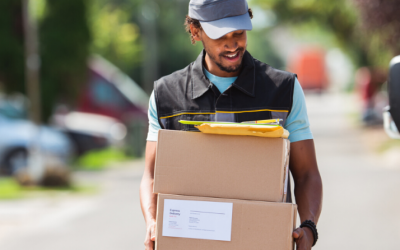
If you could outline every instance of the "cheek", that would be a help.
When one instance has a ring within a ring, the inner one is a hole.
[[[224,50],[224,45],[219,43],[215,41],[211,41],[213,42],[208,43],[207,47],[209,52],[210,53],[217,59],[219,56]]]
[[[244,34],[239,37],[237,37],[236,42],[239,47],[246,47],[247,45],[247,34],[245,31]]]
[[[239,47],[243,47],[246,48],[247,46],[247,35],[244,35],[244,37],[238,40],[240,41],[238,41]]]

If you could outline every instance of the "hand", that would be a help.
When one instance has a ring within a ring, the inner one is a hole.
[[[155,246],[154,241],[155,241],[156,227],[156,222],[157,221],[153,220],[148,223],[147,228],[146,237],[144,242],[145,248],[145,250],[154,250]]]
[[[311,229],[307,228],[308,227],[305,227],[301,228],[297,228],[292,234],[297,246],[296,250],[310,250],[314,241],[314,237],[312,232]]]

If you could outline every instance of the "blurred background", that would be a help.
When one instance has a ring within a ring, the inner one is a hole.
[[[0,248],[5,250],[90,249],[143,249],[145,226],[140,210],[138,189],[144,166],[143,156],[148,123],[147,116],[148,100],[155,80],[184,67],[195,59],[202,48],[202,44],[192,45],[183,25],[189,0],[0,0]],[[382,109],[388,105],[387,80],[390,59],[400,53],[400,3],[393,0],[345,0],[327,1],[305,0],[247,0],[254,14],[252,31],[248,32],[248,51],[256,58],[274,67],[296,73],[305,92],[310,121],[315,140],[318,161],[324,184],[324,206],[319,225],[320,240],[314,249],[398,249],[400,213],[397,212],[399,203],[395,195],[400,174],[400,141],[388,137],[383,128]]]

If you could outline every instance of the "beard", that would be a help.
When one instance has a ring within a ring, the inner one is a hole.
[[[203,42],[203,46],[206,52],[210,58],[219,68],[219,69],[228,73],[237,72],[241,69],[242,65],[242,61],[245,49],[246,48],[240,47],[234,52],[242,52],[240,53],[241,55],[240,62],[238,65],[234,66],[225,66],[220,62],[223,60],[217,60],[215,55],[211,54]],[[230,54],[226,52],[227,53],[222,53],[217,56],[220,58],[221,58],[227,54]]]

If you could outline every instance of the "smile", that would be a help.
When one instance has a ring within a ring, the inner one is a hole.
[[[236,53],[227,55],[223,55],[225,56],[223,57],[229,61],[233,61],[232,62],[237,60],[239,57],[240,53],[238,50]]]

